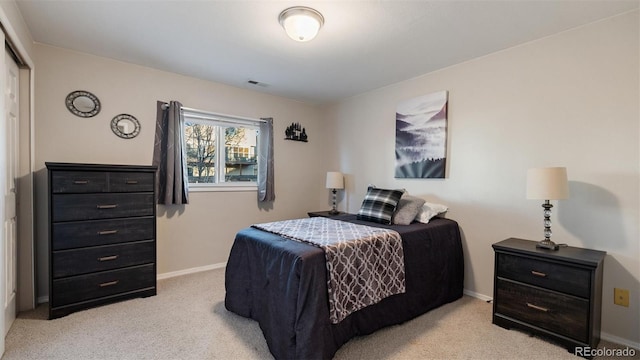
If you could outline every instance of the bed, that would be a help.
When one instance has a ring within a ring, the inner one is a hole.
[[[404,255],[406,292],[385,298],[377,303],[353,313],[337,324],[333,324],[329,319],[326,265],[324,251],[318,247],[289,239],[251,227],[244,229],[237,233],[226,267],[225,282],[226,290],[225,307],[238,315],[256,320],[262,330],[271,353],[277,359],[330,359],[342,345],[355,336],[369,334],[384,327],[405,322],[432,309],[460,298],[463,290],[463,258],[459,226],[454,220],[436,217],[426,224],[415,222],[408,225],[384,225],[356,219],[356,215],[345,214],[333,218],[344,221],[395,230],[401,235]]]

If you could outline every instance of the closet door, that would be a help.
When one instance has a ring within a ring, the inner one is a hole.
[[[17,241],[18,237],[17,214],[17,190],[19,156],[18,152],[19,146],[19,67],[5,49],[4,76],[4,124],[6,168],[3,175],[5,179],[3,189],[5,207],[3,230],[4,234],[5,280],[4,302],[5,321],[4,336],[8,332],[16,316],[17,272]]]

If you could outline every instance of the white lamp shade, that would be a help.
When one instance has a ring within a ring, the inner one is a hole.
[[[527,175],[527,199],[550,200],[567,199],[569,196],[567,172],[565,167],[549,167],[545,168],[537,168],[529,169]]]
[[[285,31],[290,38],[296,41],[305,42],[312,40],[317,34],[324,22],[323,16],[316,10],[306,7],[300,7],[302,6],[285,9],[279,16],[279,20]]]
[[[342,173],[340,172],[327,172],[326,181],[326,188],[329,189],[343,189],[344,187],[344,178]]]

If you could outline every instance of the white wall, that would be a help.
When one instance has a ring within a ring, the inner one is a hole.
[[[340,170],[348,174],[346,188],[348,210],[356,213],[369,182],[381,187],[405,188],[412,194],[449,205],[448,217],[458,221],[464,236],[465,266],[465,289],[491,298],[493,289],[493,253],[491,244],[510,237],[540,240],[543,236],[541,202],[524,199],[527,168],[545,166],[567,166],[569,175],[571,198],[554,203],[553,241],[607,251],[604,269],[602,332],[610,339],[620,339],[636,346],[640,343],[640,263],[639,200],[640,196],[639,61],[639,19],[636,11],[483,57],[342,101],[326,109],[336,137],[333,141],[340,163]],[[395,110],[400,101],[441,90],[449,90],[447,178],[443,180],[394,179]],[[631,290],[631,308],[613,305],[613,287],[625,288]]]
[[[158,206],[157,240],[158,248],[158,273],[163,274],[226,262],[235,233],[253,223],[305,216],[307,211],[329,209],[328,192],[324,187],[324,177],[328,167],[323,152],[327,132],[321,121],[322,110],[308,104],[233,87],[44,45],[36,44],[37,76],[36,81],[35,163],[36,173],[37,230],[39,297],[47,296],[47,199],[45,162],[73,162],[150,165],[152,161],[157,101],[179,100],[187,107],[233,115],[256,118],[270,116],[274,118],[276,200],[270,207],[259,209],[256,192],[191,192],[189,206]],[[102,111],[93,118],[74,117],[65,107],[65,98],[72,90],[86,90],[95,94],[102,103]],[[137,138],[126,140],[115,136],[110,129],[110,120],[119,113],[129,113],[141,122],[141,133]],[[284,141],[284,130],[293,122],[299,122],[307,128],[309,143]]]

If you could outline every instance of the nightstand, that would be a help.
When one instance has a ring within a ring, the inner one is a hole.
[[[316,211],[314,212],[308,212],[308,216],[311,217],[322,217],[331,218],[336,216],[348,214],[345,212],[338,212],[338,214],[330,214],[330,211]]]
[[[493,323],[505,328],[515,328],[548,338],[560,344],[575,354],[575,347],[586,347],[597,348],[600,338],[603,263],[606,252],[573,247],[561,247],[556,251],[536,248],[536,241],[511,238],[492,245],[495,256],[493,314]]]

